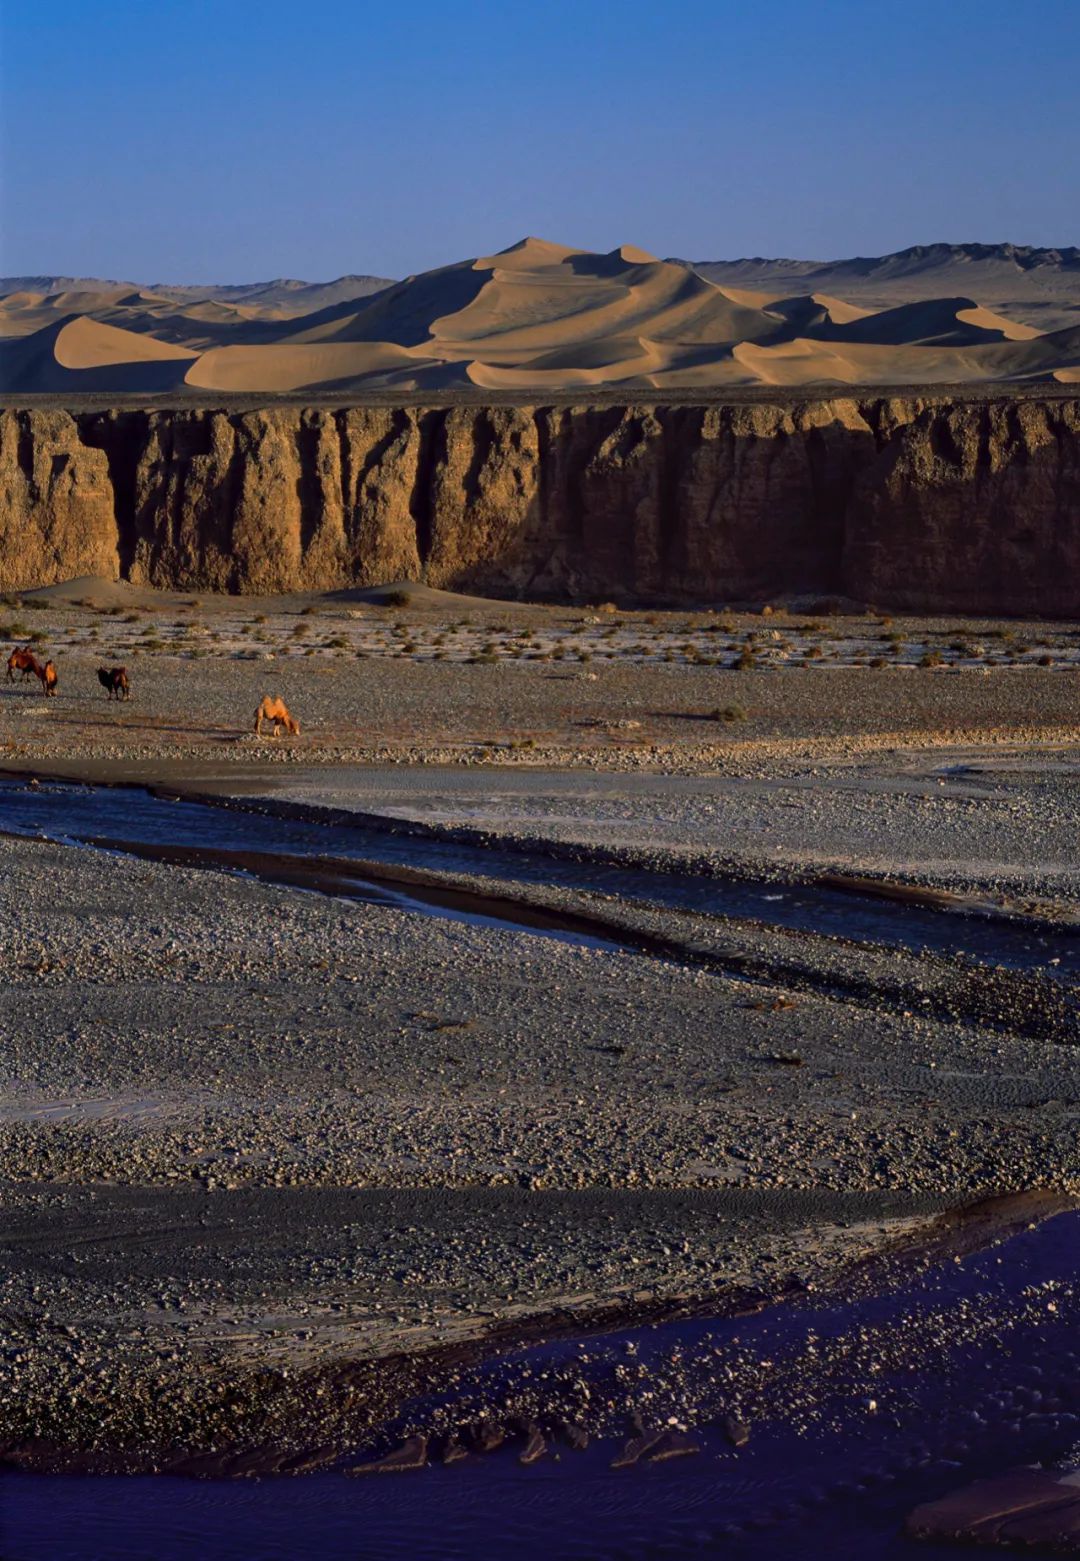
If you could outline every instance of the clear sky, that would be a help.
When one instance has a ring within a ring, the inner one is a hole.
[[[695,260],[753,255],[835,258],[938,240],[1080,243],[1080,0],[642,0],[314,0],[0,0],[0,272],[95,275],[143,281],[241,281],[288,275],[319,280],[350,272],[397,276],[500,248],[528,234],[604,251],[624,242]]]

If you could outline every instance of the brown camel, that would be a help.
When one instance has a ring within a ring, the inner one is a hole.
[[[16,671],[22,672],[23,681],[36,674],[37,662],[28,645],[24,647],[13,647],[7,660],[7,677],[9,681],[14,681],[14,675]]]
[[[282,699],[275,696],[264,696],[255,713],[254,732],[256,736],[260,736],[264,720],[272,724],[272,736],[277,739],[282,726],[291,735],[300,735],[300,725],[291,715]]]
[[[36,673],[40,680],[46,697],[55,695],[58,679],[57,669],[51,658],[43,666],[37,665]]]
[[[109,699],[126,700],[130,697],[131,691],[128,676],[125,667],[115,667],[111,668],[99,667],[97,674],[99,681],[106,690]]]

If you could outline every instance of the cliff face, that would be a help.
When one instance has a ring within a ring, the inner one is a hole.
[[[99,573],[160,587],[264,593],[331,589],[403,578],[499,595],[673,602],[758,600],[787,593],[822,592],[908,609],[1080,615],[1080,397],[1013,400],[817,399],[743,405],[391,408],[67,412],[40,408],[0,411],[0,588],[21,588]]]

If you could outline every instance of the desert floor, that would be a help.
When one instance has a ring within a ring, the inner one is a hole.
[[[5,1249],[0,1311],[9,1346],[0,1365],[7,1459],[32,1467],[333,1468],[410,1434],[451,1437],[464,1412],[507,1428],[550,1418],[617,1438],[640,1423],[766,1416],[765,1368],[643,1376],[586,1349],[567,1376],[480,1388],[466,1375],[508,1342],[690,1313],[720,1316],[852,1282],[853,1266],[958,1240],[971,1206],[994,1198],[977,1243],[1068,1205],[1078,1186],[1080,635],[1075,625],[897,621],[812,614],[633,614],[500,605],[407,589],[397,602],[164,599],[87,582],[73,604],[49,591],[5,607],[6,634],[56,661],[58,696],[17,681],[0,685],[0,856],[6,979],[0,997]],[[299,737],[254,739],[251,716],[262,693],[282,694],[302,725]],[[977,1313],[939,1315],[934,1339],[978,1338]],[[95,668],[126,664],[132,700],[109,703]],[[866,1415],[865,1354],[849,1402]]]

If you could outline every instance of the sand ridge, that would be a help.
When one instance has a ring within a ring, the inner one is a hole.
[[[711,275],[625,244],[599,254],[530,236],[502,251],[424,272],[372,292],[360,278],[323,286],[286,283],[192,292],[76,281],[50,291],[22,285],[0,296],[0,389],[29,393],[206,391],[265,394],[466,388],[471,385],[509,391],[621,386],[668,390],[725,386],[884,385],[1039,380],[1073,383],[1080,366],[1080,328],[1057,292],[1056,330],[1046,331],[968,290],[917,296],[917,268],[850,262],[847,275],[854,281],[874,271],[880,301],[890,276],[899,276],[898,293],[882,305],[813,287],[819,272],[768,261],[793,290],[737,285],[769,278],[713,267]],[[937,262],[928,269],[931,280],[965,281],[988,263],[980,259],[949,271]]]

